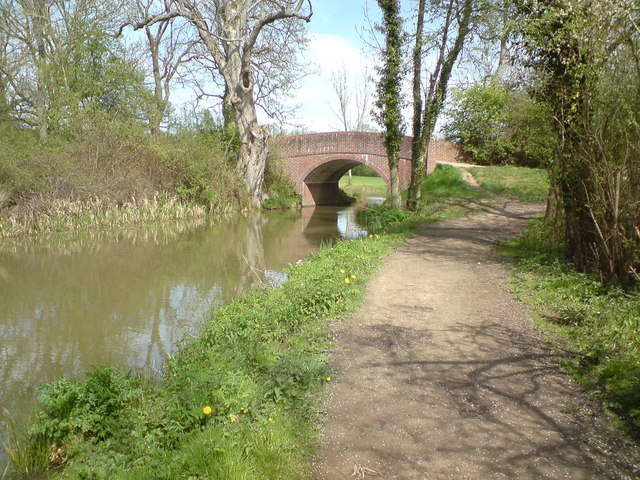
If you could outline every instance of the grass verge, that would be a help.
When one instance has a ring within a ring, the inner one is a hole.
[[[482,201],[490,200],[490,195],[482,190],[469,185],[465,182],[459,169],[446,165],[438,165],[433,173],[426,177],[423,183],[421,193],[421,200],[417,211],[410,213],[405,211],[390,209],[387,203],[376,207],[366,206],[359,212],[359,221],[372,231],[401,232],[413,232],[421,225],[463,216],[483,208]]]
[[[352,185],[348,185],[348,175],[344,175],[339,182],[339,187],[351,196],[365,199],[372,196],[377,197],[385,197],[388,195],[387,190],[387,186],[384,180],[380,176],[372,177],[352,175]]]
[[[533,307],[538,314],[537,325],[553,343],[572,353],[562,360],[565,366],[582,384],[588,388],[612,411],[618,414],[623,428],[640,439],[640,291],[624,291],[616,287],[604,285],[593,276],[576,272],[572,265],[564,260],[561,247],[555,246],[549,241],[550,227],[542,219],[536,221],[518,238],[504,244],[500,251],[517,262],[517,273],[513,281],[513,287],[521,299]]]
[[[176,355],[168,359],[163,377],[157,380],[135,376],[111,367],[98,368],[88,374],[84,382],[63,378],[40,388],[38,418],[29,428],[27,437],[17,438],[30,454],[41,458],[29,458],[16,452],[15,441],[12,458],[19,460],[8,478],[26,478],[45,463],[51,468],[63,465],[64,469],[57,473],[60,478],[79,479],[277,479],[310,478],[308,460],[316,438],[315,429],[319,421],[321,391],[330,378],[326,354],[330,341],[328,319],[344,316],[354,311],[362,298],[367,277],[375,271],[390,248],[400,241],[402,235],[386,235],[355,241],[346,241],[329,248],[323,248],[300,265],[289,268],[290,280],[278,289],[256,291],[213,313],[197,337],[184,341]],[[37,439],[37,448],[30,448]]]
[[[480,168],[470,168],[469,170],[482,188],[494,193],[514,198],[526,203],[541,203],[546,202],[550,186],[546,170],[511,166],[491,166]]]

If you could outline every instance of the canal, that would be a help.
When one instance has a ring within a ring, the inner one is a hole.
[[[63,376],[80,377],[94,365],[113,365],[154,376],[159,372],[167,355],[175,351],[181,339],[196,332],[209,310],[227,304],[249,290],[283,280],[282,270],[317,249],[321,244],[342,238],[356,238],[367,233],[356,224],[352,210],[338,207],[309,207],[301,210],[256,213],[220,220],[198,219],[119,231],[87,232],[44,239],[27,238],[0,242],[0,403],[0,423],[6,423],[8,414],[19,420],[32,410],[39,385]]]

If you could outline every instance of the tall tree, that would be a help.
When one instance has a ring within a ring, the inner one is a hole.
[[[114,101],[117,96],[130,87],[129,80],[133,69],[123,68],[127,65],[106,27],[118,16],[111,0],[98,0],[91,2],[82,2],[70,0],[1,0],[0,5],[0,38],[4,38],[5,45],[4,54],[7,61],[0,62],[0,75],[3,79],[3,87],[8,106],[12,109],[11,116],[17,122],[35,127],[42,142],[46,141],[50,131],[60,125],[69,125],[69,117],[90,98],[96,101],[99,95],[104,106]]]
[[[390,172],[390,188],[392,208],[401,208],[401,200],[399,187],[398,168],[399,155],[402,139],[403,122],[401,112],[402,51],[402,21],[400,17],[400,7],[399,0],[377,0],[383,15],[382,23],[379,27],[379,31],[385,36],[385,47],[383,53],[383,66],[380,70],[380,78],[377,90],[378,97],[376,104],[378,111],[377,120],[384,128],[383,134]]]
[[[473,26],[476,0],[438,0],[431,3],[430,7],[439,30],[434,36],[436,40],[434,44],[427,44],[423,29],[427,9],[424,0],[420,0],[418,7],[414,53],[413,88],[413,133],[411,182],[406,206],[412,210],[416,209],[421,196],[421,187],[426,171],[428,145],[446,97],[449,82],[455,65]],[[429,74],[427,91],[421,95],[422,75],[422,58],[432,52],[437,56],[433,68]]]
[[[334,99],[336,104],[331,103],[331,108],[334,115],[340,122],[340,127],[344,132],[356,130],[369,129],[365,121],[365,119],[370,108],[369,103],[370,94],[369,79],[366,71],[361,73],[361,77],[358,80],[353,78],[348,71],[346,64],[343,64],[331,73],[331,87],[335,95]]]
[[[638,53],[640,49],[640,7],[636,0],[602,0],[595,2],[588,0],[525,0],[522,5],[526,20],[523,31],[530,64],[537,73],[540,81],[534,93],[551,107],[560,139],[550,173],[552,184],[559,197],[563,216],[566,253],[581,271],[597,270],[604,280],[628,284],[640,281],[640,231],[638,224],[640,212],[640,65]]]
[[[309,22],[313,13],[311,0],[274,0],[269,2],[250,0],[212,0],[205,3],[192,0],[174,0],[167,2],[165,11],[140,21],[131,23],[136,30],[179,17],[186,19],[196,31],[202,44],[213,61],[224,82],[224,99],[225,119],[228,124],[232,122],[237,130],[240,141],[238,168],[246,183],[248,192],[255,205],[262,202],[262,190],[267,153],[267,129],[260,125],[257,118],[255,95],[256,69],[252,62],[259,39],[264,30],[267,35],[277,29],[282,34],[272,37],[276,39],[288,38],[287,32],[292,29],[292,20]]]
[[[153,100],[149,106],[148,118],[151,133],[159,133],[161,123],[169,104],[172,86],[174,80],[184,65],[194,59],[197,55],[195,51],[195,39],[187,35],[185,25],[177,21],[177,18],[164,22],[160,22],[152,26],[146,26],[144,30],[151,66],[152,88]],[[135,2],[138,13],[142,18],[148,18],[155,0],[136,0]]]

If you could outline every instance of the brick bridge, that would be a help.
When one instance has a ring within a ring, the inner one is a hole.
[[[377,133],[353,132],[333,132],[271,138],[269,147],[271,151],[284,161],[295,184],[297,193],[302,196],[302,206],[337,203],[338,197],[338,180],[352,168],[359,164],[370,166],[389,186],[389,170],[386,154],[381,135]],[[429,174],[435,167],[436,161],[446,160],[453,161],[458,154],[457,147],[449,142],[431,140],[429,147],[429,164],[427,168]],[[412,137],[403,137],[399,165],[400,188],[409,186],[411,166],[410,162]]]

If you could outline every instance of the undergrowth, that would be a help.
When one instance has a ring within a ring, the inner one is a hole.
[[[65,466],[56,476],[68,479],[283,479],[310,478],[308,461],[316,438],[322,386],[331,380],[327,362],[327,351],[330,344],[327,320],[352,313],[362,298],[367,277],[375,271],[390,248],[400,240],[401,236],[385,235],[354,241],[343,241],[330,248],[323,248],[300,265],[289,267],[290,279],[280,288],[255,291],[213,313],[197,337],[183,341],[175,356],[169,358],[161,379],[138,377],[111,367],[102,367],[89,372],[84,382],[63,378],[40,388],[38,416],[25,435],[12,443],[14,449],[22,443],[25,455],[11,455],[18,460],[8,478],[27,478],[24,465],[33,468]]]
[[[619,415],[625,428],[638,436],[640,431],[640,291],[623,289],[601,283],[595,276],[576,272],[572,265],[563,258],[562,247],[549,242],[551,227],[541,218],[535,222],[518,238],[508,242],[501,247],[501,251],[516,261],[519,269],[512,285],[520,297],[535,308],[539,315],[538,325],[550,338],[572,353],[565,361],[567,367],[583,385],[587,386],[611,410]]]
[[[35,132],[6,127],[0,128],[0,237],[117,225],[198,215],[205,211],[220,212],[239,207],[245,201],[238,175],[232,166],[236,146],[220,131],[185,130],[172,135],[164,134],[151,135],[135,122],[126,123],[99,118],[71,138],[52,136],[47,144],[39,144]]]
[[[388,201],[382,205],[373,207],[367,206],[361,209],[358,215],[359,221],[371,231],[405,232],[412,232],[420,225],[453,218],[468,214],[483,206],[477,202],[488,198],[488,194],[477,188],[472,187],[464,181],[459,169],[446,165],[438,165],[433,173],[427,176],[423,183],[421,192],[421,199],[416,212],[409,212],[402,210],[391,209]]]

